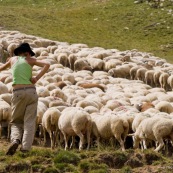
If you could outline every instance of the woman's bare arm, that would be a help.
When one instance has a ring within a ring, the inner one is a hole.
[[[41,71],[38,73],[36,77],[34,77],[31,79],[32,83],[36,83],[48,70],[50,66],[50,64],[44,61],[36,60],[36,58],[33,64],[34,65],[41,67],[42,67]]]

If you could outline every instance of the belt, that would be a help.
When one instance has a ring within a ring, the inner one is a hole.
[[[13,89],[13,92],[19,90],[34,89],[37,89],[34,87],[21,87],[23,88],[19,88]]]

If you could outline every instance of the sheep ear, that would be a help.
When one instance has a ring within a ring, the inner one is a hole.
[[[141,104],[137,104],[136,107],[140,112],[141,110],[141,108],[142,104],[140,103]]]
[[[142,105],[142,103],[138,104],[139,107],[143,106]]]

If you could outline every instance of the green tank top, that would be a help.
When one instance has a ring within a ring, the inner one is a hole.
[[[15,84],[32,84],[30,80],[32,76],[32,67],[26,62],[25,57],[23,57],[19,56],[17,62],[13,65],[11,69],[12,69],[13,83],[12,81],[13,86]]]

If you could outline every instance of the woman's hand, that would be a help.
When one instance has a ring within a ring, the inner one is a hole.
[[[30,81],[33,83],[31,84],[35,84],[38,80],[37,79],[37,77],[32,77]]]

